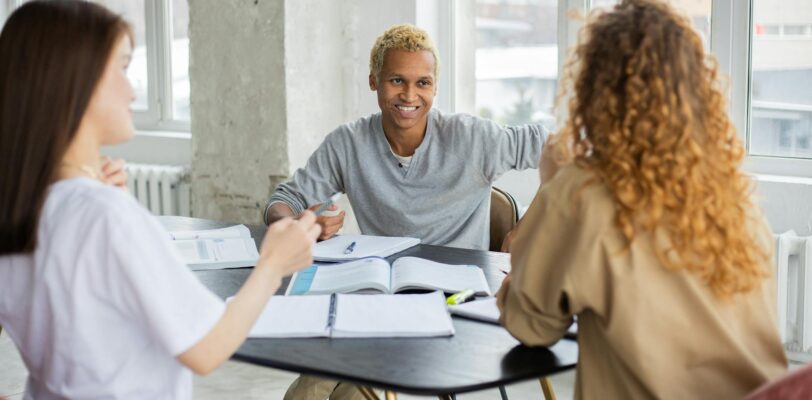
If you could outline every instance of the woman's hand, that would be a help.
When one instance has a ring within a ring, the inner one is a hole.
[[[124,169],[125,161],[122,159],[112,159],[109,157],[105,156],[102,157],[101,178],[100,178],[102,182],[118,187],[126,191],[127,189],[127,175]]]
[[[543,147],[539,165],[539,172],[542,185],[552,179],[561,167],[571,162],[573,157],[571,145],[562,140],[561,134],[551,134],[548,138]]]
[[[262,242],[259,261],[257,266],[273,269],[279,277],[287,276],[313,263],[312,248],[321,231],[321,226],[316,223],[316,216],[310,211],[304,211],[297,220],[290,218],[284,218],[270,225]]]

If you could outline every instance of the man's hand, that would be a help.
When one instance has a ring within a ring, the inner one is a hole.
[[[343,225],[344,219],[346,212],[342,210],[338,215],[330,216],[323,214],[317,217],[316,223],[320,225],[323,230],[318,238],[320,240],[325,240],[334,236]],[[326,212],[338,210],[337,205],[333,204],[326,209]],[[307,209],[311,211],[318,209],[321,204],[316,204]]]
[[[539,169],[541,184],[543,185],[554,177],[561,167],[571,162],[573,158],[571,144],[565,143],[559,134],[554,134],[549,136],[542,149],[539,165]]]
[[[106,156],[102,158],[101,176],[101,180],[105,183],[118,187],[126,191],[127,189],[127,175],[124,169],[125,161],[122,159],[116,159],[114,160]]]

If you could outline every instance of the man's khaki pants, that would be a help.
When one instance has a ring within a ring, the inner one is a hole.
[[[284,397],[284,400],[365,400],[365,398],[355,385],[349,384],[327,379],[304,375],[300,375],[289,387]]]

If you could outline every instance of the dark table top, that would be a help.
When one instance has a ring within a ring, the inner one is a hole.
[[[455,336],[442,338],[400,338],[344,339],[313,338],[301,339],[248,339],[234,355],[234,359],[294,372],[320,376],[398,392],[425,395],[437,395],[473,391],[549,375],[575,367],[578,354],[577,342],[564,340],[549,348],[523,346],[500,326],[453,317]],[[426,245],[419,245],[387,258],[391,261],[401,256],[415,256],[446,263],[479,265],[483,269],[491,289],[496,292],[504,276],[500,269],[509,269],[509,258],[508,254]],[[222,298],[234,295],[251,272],[250,268],[195,271],[196,275],[205,285]],[[170,230],[192,230],[220,228],[231,225],[213,221],[181,217],[160,217],[163,224]],[[258,246],[266,230],[261,226],[249,226]],[[282,294],[287,284],[286,280],[277,294]]]

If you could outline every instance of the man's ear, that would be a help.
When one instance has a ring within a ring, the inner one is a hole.
[[[371,91],[377,91],[377,80],[375,76],[371,73],[370,72],[369,79],[369,86]]]

